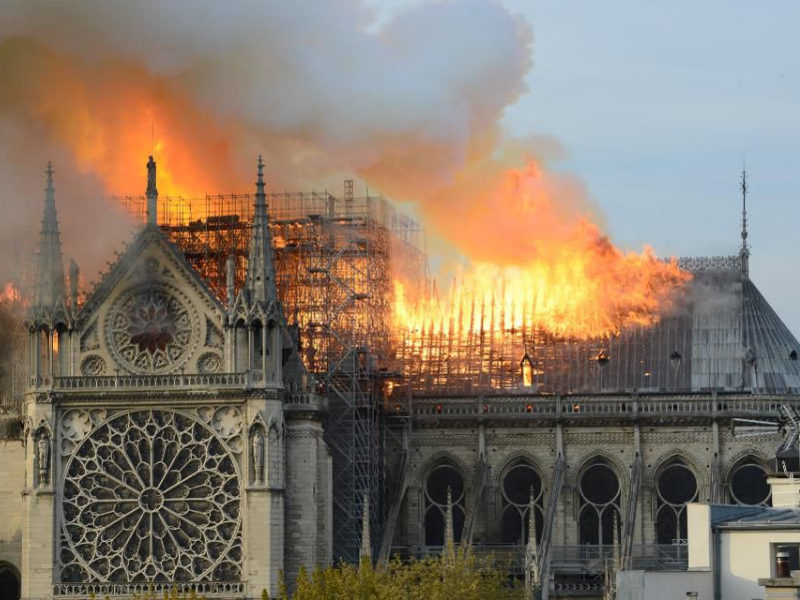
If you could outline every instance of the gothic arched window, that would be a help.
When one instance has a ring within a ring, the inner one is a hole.
[[[536,534],[537,542],[541,541],[543,525],[543,513],[542,509],[543,495],[543,488],[541,478],[533,466],[524,461],[519,461],[508,470],[503,478],[501,488],[501,527],[502,543],[506,544],[527,543],[529,532],[529,511],[531,495],[533,496],[535,511]]]
[[[656,530],[656,539],[658,544],[671,544],[683,542],[687,539],[687,524],[686,503],[698,500],[698,487],[696,478],[692,471],[678,459],[674,459],[659,474],[656,487],[657,495]]]
[[[616,474],[607,463],[600,459],[584,470],[579,481],[579,540],[581,544],[598,545],[613,545],[613,526],[615,513],[619,533],[620,522],[619,515],[621,491],[619,481]]]
[[[424,488],[424,514],[425,544],[429,546],[443,546],[445,539],[445,518],[447,506],[447,490],[450,489],[453,506],[453,519],[454,541],[459,543],[464,521],[465,491],[464,479],[459,471],[451,463],[443,462],[434,467],[428,474]]]
[[[730,478],[729,487],[732,502],[747,505],[772,505],[770,486],[767,482],[767,474],[763,467],[752,458],[747,458],[740,462],[738,466],[734,469]]]

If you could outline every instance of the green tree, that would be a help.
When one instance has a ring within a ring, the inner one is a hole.
[[[522,588],[509,582],[506,569],[499,569],[488,560],[478,559],[471,550],[455,550],[451,548],[441,556],[405,561],[396,558],[384,567],[374,569],[369,561],[363,561],[358,566],[348,564],[316,570],[310,575],[302,569],[295,583],[294,593],[290,596],[285,587],[281,588],[280,600],[339,600],[345,598],[359,600],[515,600],[523,598]]]

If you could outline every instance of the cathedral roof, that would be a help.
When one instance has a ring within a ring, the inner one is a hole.
[[[722,390],[767,393],[800,393],[800,344],[767,301],[742,267],[741,256],[680,259],[679,266],[693,273],[693,280],[687,284],[681,308],[649,327],[632,327],[609,339],[580,342],[578,351],[571,351],[566,360],[550,348],[534,347],[527,350],[543,373],[541,386],[544,391],[594,392],[628,390],[669,392]],[[580,369],[577,363],[601,354],[606,358],[602,361],[595,360],[591,368]]]

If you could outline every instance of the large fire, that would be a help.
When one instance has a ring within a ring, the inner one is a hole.
[[[36,41],[18,38],[0,43],[0,70],[9,76],[0,95],[0,104],[9,105],[8,111],[18,111],[26,121],[46,123],[50,139],[67,148],[79,170],[98,179],[106,190],[136,194],[144,194],[143,169],[148,155],[155,155],[159,170],[158,188],[161,196],[180,197],[199,197],[208,192],[238,188],[250,182],[239,178],[230,158],[230,132],[219,125],[219,121],[170,81],[152,74],[140,66],[107,60],[88,62],[77,60],[67,53],[59,53]]]
[[[507,230],[499,231],[486,222],[485,243],[496,246],[506,259],[510,251],[519,250],[514,264],[481,261],[461,270],[448,292],[442,298],[411,293],[403,281],[395,281],[395,325],[408,336],[443,332],[456,337],[476,333],[544,330],[559,337],[581,339],[614,335],[627,325],[651,325],[672,308],[681,285],[690,279],[690,274],[679,269],[675,261],[660,261],[647,246],[641,253],[625,252],[615,247],[586,214],[561,214],[561,199],[555,197],[537,164],[531,160],[524,168],[507,170],[489,204],[506,211],[495,219],[508,222]],[[493,248],[480,249],[482,255],[491,255]],[[482,243],[479,232],[474,245]],[[506,244],[499,238],[508,235]]]

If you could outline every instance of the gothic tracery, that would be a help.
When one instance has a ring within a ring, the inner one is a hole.
[[[206,425],[189,416],[161,410],[141,410],[117,415],[98,426],[78,445],[66,464],[63,482],[61,570],[61,581],[99,581],[120,582],[241,580],[241,529],[240,482],[235,460],[223,441]]]

